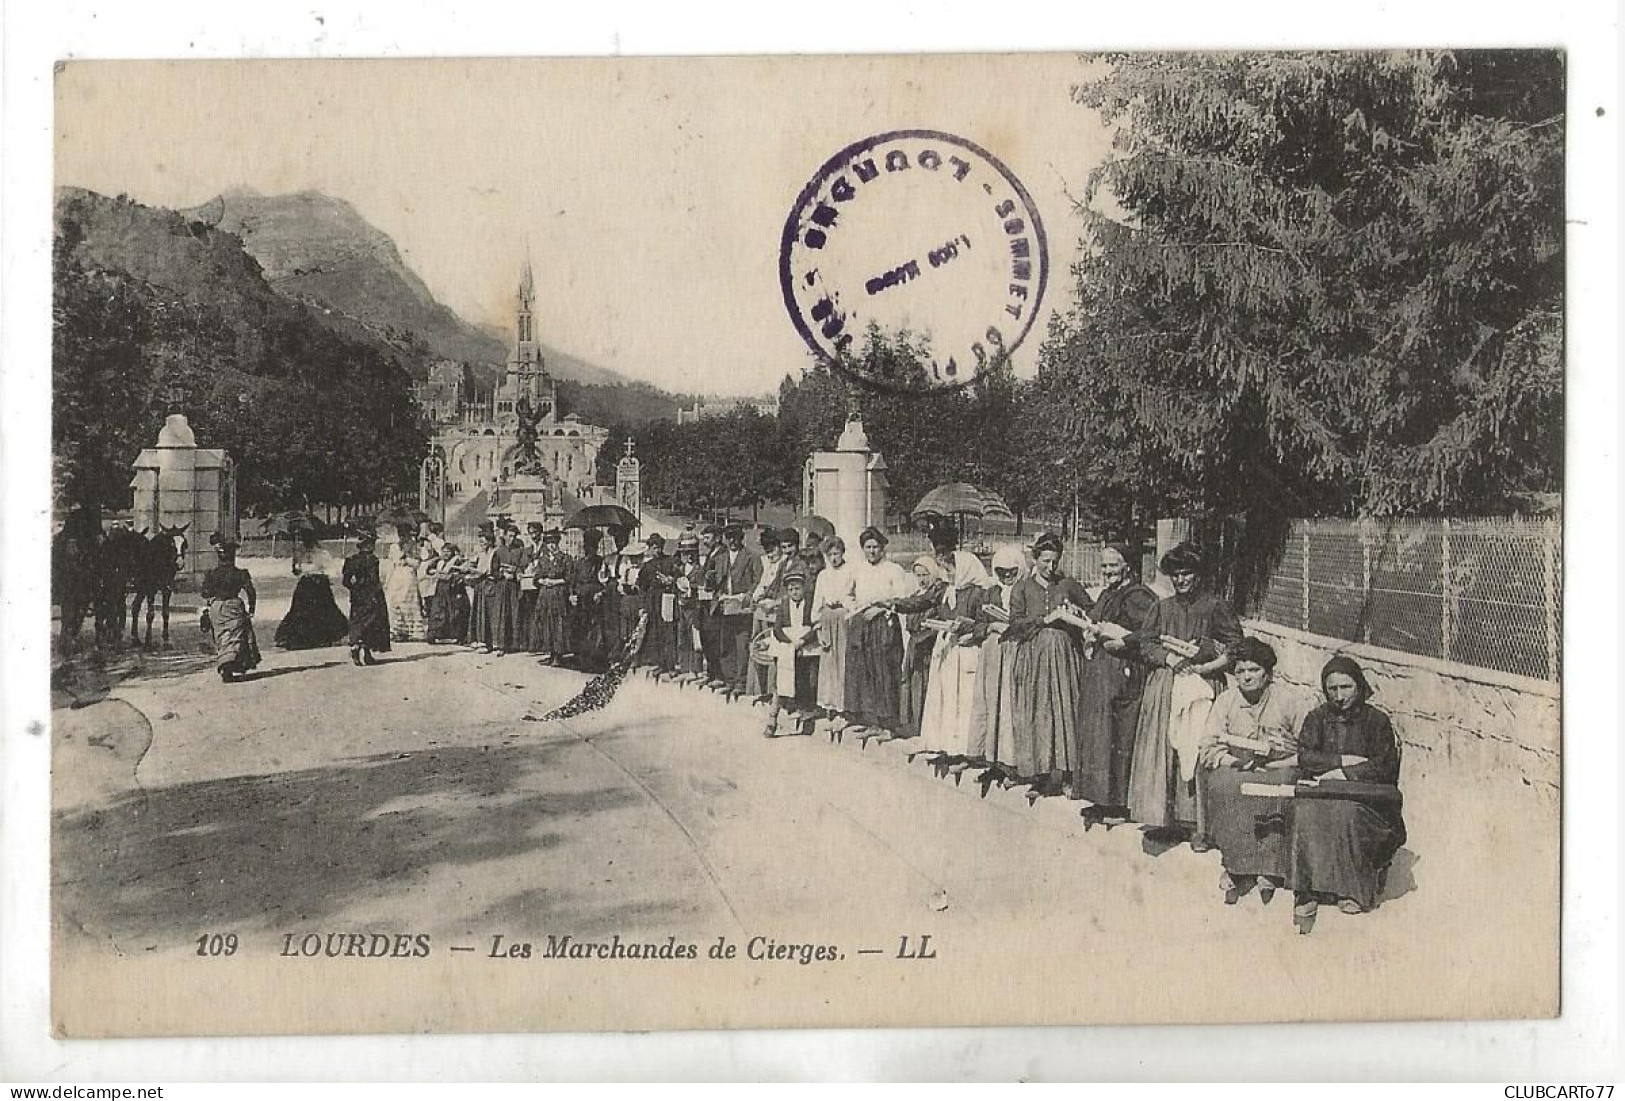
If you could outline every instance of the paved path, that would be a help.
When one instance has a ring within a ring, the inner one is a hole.
[[[824,736],[762,739],[760,713],[706,693],[631,678],[607,709],[564,722],[533,721],[580,690],[583,675],[452,648],[404,645],[377,668],[354,668],[342,647],[294,653],[270,651],[253,680],[222,686],[207,663],[181,650],[112,685],[105,700],[56,712],[55,903],[64,947],[72,953],[186,954],[199,930],[231,929],[263,946],[291,930],[360,929],[431,934],[444,943],[568,933],[579,939],[768,935],[893,953],[899,935],[929,932],[952,965],[1008,971],[1014,983],[1073,983],[1109,1017],[1154,1014],[1194,974],[1240,1012],[1289,1017],[1357,1014],[1374,999],[1422,1013],[1441,983],[1463,994],[1498,983],[1482,962],[1549,933],[1546,909],[1508,904],[1500,868],[1539,866],[1540,854],[1517,854],[1517,823],[1457,822],[1415,799],[1409,813],[1415,845],[1394,868],[1390,903],[1359,919],[1326,912],[1312,938],[1293,935],[1289,896],[1227,908],[1219,902],[1217,854],[1149,850],[1135,829],[1084,832],[1072,803],[952,783],[894,745],[831,744]],[[260,639],[268,643],[288,589],[264,563]],[[1546,884],[1522,880],[1536,900]]]

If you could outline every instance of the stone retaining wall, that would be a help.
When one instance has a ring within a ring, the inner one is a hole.
[[[1437,781],[1499,791],[1517,789],[1555,810],[1561,787],[1561,710],[1559,685],[1542,681],[1309,634],[1259,620],[1244,620],[1245,631],[1273,645],[1278,655],[1277,677],[1319,692],[1319,670],[1333,654],[1344,653],[1361,663],[1375,691],[1372,703],[1390,714],[1405,746],[1402,787]]]

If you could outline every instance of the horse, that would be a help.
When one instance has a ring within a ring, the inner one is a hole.
[[[143,531],[143,537],[132,577],[135,593],[130,612],[131,641],[140,644],[137,616],[144,600],[147,606],[145,646],[151,647],[153,619],[157,611],[156,598],[161,592],[162,638],[166,644],[169,640],[169,616],[171,596],[175,578],[187,554],[188,542],[184,534],[190,524],[177,527],[159,526],[156,532]]]
[[[136,565],[144,550],[145,542],[141,536],[127,527],[117,526],[106,532],[102,541],[94,602],[96,636],[99,643],[113,645],[122,643],[126,611],[125,600]]]

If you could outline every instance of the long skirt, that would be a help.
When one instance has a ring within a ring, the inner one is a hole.
[[[519,592],[517,582],[511,579],[486,579],[482,603],[483,617],[481,643],[502,651],[518,649],[519,633]]]
[[[1129,774],[1140,701],[1129,666],[1118,657],[1099,651],[1082,663],[1081,700],[1075,732],[1075,767],[1072,784],[1072,795],[1102,806],[1117,807],[1126,806]]]
[[[274,642],[278,647],[291,650],[331,646],[345,639],[348,627],[346,616],[336,603],[329,578],[321,574],[306,574],[301,576],[295,588],[289,610],[275,631]]]
[[[1284,878],[1289,870],[1288,817],[1293,800],[1241,793],[1242,784],[1282,785],[1295,783],[1298,771],[1291,767],[1244,771],[1230,766],[1200,770],[1197,775],[1199,804],[1205,834],[1220,851],[1224,868],[1233,875]]]
[[[395,641],[425,641],[428,637],[421,609],[416,567],[408,562],[395,562],[384,590],[390,622],[391,637]]]
[[[216,668],[223,672],[243,673],[259,665],[261,657],[252,623],[240,598],[213,599],[208,602],[210,621],[216,653]]]
[[[427,623],[428,638],[432,642],[466,642],[469,636],[470,605],[465,584],[459,580],[443,580],[438,583],[435,593],[429,600]]]
[[[1060,629],[1044,628],[1017,648],[1014,672],[1015,683],[1013,769],[1021,777],[1059,779],[1077,766],[1073,756],[1073,735],[1081,703],[1082,655],[1072,637]]]
[[[1015,757],[1015,666],[1019,643],[1003,641],[1000,636],[991,636],[982,645],[972,706],[970,742],[967,756],[1013,769]]]
[[[565,586],[541,584],[536,592],[536,598],[530,629],[530,650],[543,654],[562,655],[568,651],[567,628],[568,605]]]
[[[931,669],[932,636],[928,636],[922,644],[905,638],[900,685],[899,728],[895,733],[900,737],[912,738],[920,734],[920,726],[924,713]]]
[[[1407,837],[1400,803],[1379,806],[1352,799],[1298,798],[1292,802],[1290,881],[1293,890],[1352,899],[1366,910],[1377,904],[1383,873]]]
[[[1128,803],[1131,819],[1152,828],[1191,827],[1199,823],[1193,780],[1194,758],[1180,753],[1176,746],[1197,741],[1213,698],[1211,681],[1200,680],[1206,691],[1207,707],[1180,708],[1176,715],[1175,676],[1171,668],[1155,669],[1148,678],[1137,725],[1129,780]],[[1196,684],[1180,685],[1181,692],[1196,692]],[[1177,675],[1189,679],[1190,673]],[[1197,737],[1190,736],[1193,726]]]
[[[822,649],[816,698],[819,707],[832,712],[844,712],[847,708],[847,658],[850,629],[845,613],[839,609],[827,612],[818,629]]]
[[[388,652],[391,646],[389,617],[382,588],[366,586],[350,590],[349,642],[352,647],[364,646],[375,652]]]
[[[665,605],[666,594],[652,591],[643,597],[640,606],[648,614],[645,632],[637,663],[652,666],[657,673],[672,669],[675,663],[675,605]],[[669,620],[663,612],[670,614]]]
[[[979,646],[953,645],[939,638],[932,656],[921,727],[921,740],[924,747],[958,757],[970,757],[971,751],[975,694],[981,650]]]
[[[895,615],[883,614],[869,621],[861,617],[848,622],[846,657],[846,709],[861,724],[895,732],[899,725],[899,716],[902,646],[901,633]]]

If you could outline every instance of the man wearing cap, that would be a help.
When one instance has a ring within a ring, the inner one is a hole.
[[[804,571],[797,559],[788,559],[781,578],[782,588],[764,650],[771,659],[767,666],[767,690],[770,694],[768,719],[762,734],[766,737],[776,736],[781,711],[787,708],[792,712],[797,734],[811,735],[814,723],[819,664],[819,635]]]
[[[545,529],[540,533],[539,542],[531,568],[536,587],[535,601],[530,624],[530,643],[542,664],[556,664],[569,650],[567,639],[568,587],[572,566],[571,559],[561,550],[562,532],[558,529]]]
[[[713,610],[720,619],[720,653],[725,691],[734,696],[745,694],[749,659],[753,615],[752,596],[762,576],[761,559],[744,545],[744,532],[741,523],[731,522],[723,528],[724,547],[712,561],[711,581],[716,593]]]

